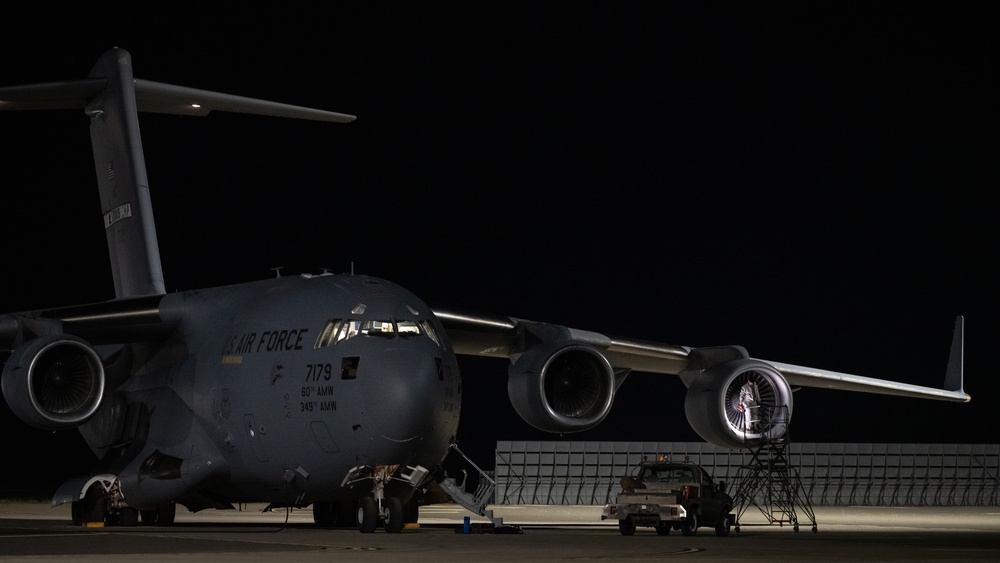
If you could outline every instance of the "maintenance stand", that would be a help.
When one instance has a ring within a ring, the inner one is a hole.
[[[799,531],[799,511],[807,517],[815,534],[818,530],[815,517],[808,497],[804,490],[798,470],[789,462],[785,452],[790,442],[787,431],[781,438],[771,439],[765,437],[758,440],[747,440],[746,444],[750,457],[749,463],[740,467],[736,475],[736,492],[734,496],[736,511],[735,531],[740,532],[740,523],[745,512],[751,507],[757,508],[770,525],[777,524],[781,526],[791,524],[795,532]]]

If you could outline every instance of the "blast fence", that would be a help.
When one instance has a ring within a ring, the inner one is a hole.
[[[784,452],[799,475],[805,492],[812,505],[913,506],[997,506],[1000,501],[1000,444],[899,444],[791,443]],[[502,441],[497,443],[495,458],[495,504],[600,505],[613,502],[620,489],[619,479],[644,460],[655,460],[662,455],[673,461],[687,460],[702,466],[717,480],[726,481],[732,488],[739,468],[752,460],[748,451],[731,450],[700,442],[618,442]]]

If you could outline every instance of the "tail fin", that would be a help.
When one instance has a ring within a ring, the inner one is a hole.
[[[90,78],[106,78],[106,85],[102,92],[88,100],[84,108],[91,121],[91,138],[116,294],[118,298],[165,293],[165,289],[155,229],[137,116],[136,100],[130,55],[124,50],[115,49],[104,54],[91,71]]]
[[[336,122],[351,122],[355,116],[134,79],[130,54],[123,49],[114,48],[108,51],[98,60],[85,80],[0,88],[0,110],[83,108],[91,121],[91,139],[117,298],[166,293],[165,289],[136,112],[145,111],[191,115],[206,115],[213,109],[227,111]]]

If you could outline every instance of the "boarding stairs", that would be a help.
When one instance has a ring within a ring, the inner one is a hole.
[[[472,512],[489,519],[495,530],[504,527],[502,517],[495,516],[493,510],[485,507],[492,502],[496,486],[496,482],[467,456],[453,443],[450,448],[458,455],[479,474],[478,486],[474,492],[466,492],[462,484],[457,483],[453,478],[447,477],[437,483],[441,489],[456,503]]]

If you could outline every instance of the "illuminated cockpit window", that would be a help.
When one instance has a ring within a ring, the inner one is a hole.
[[[399,335],[404,337],[415,336],[421,334],[420,327],[416,321],[408,320],[397,320],[397,326]]]
[[[390,337],[395,336],[395,332],[394,323],[389,320],[364,320],[361,325],[360,334],[368,336],[373,336]]]
[[[318,337],[314,347],[318,348],[326,347],[333,343],[333,338],[342,320],[333,320],[328,322]]]
[[[329,321],[320,335],[315,346],[317,348],[327,347],[352,337],[359,333],[362,323],[361,321],[352,319],[335,319]]]
[[[402,320],[368,320],[346,319],[334,319],[327,322],[317,339],[315,347],[319,348],[328,347],[349,339],[358,335],[388,338],[399,336],[406,338],[415,336],[426,335],[440,347],[441,342],[433,327],[428,321]]]

